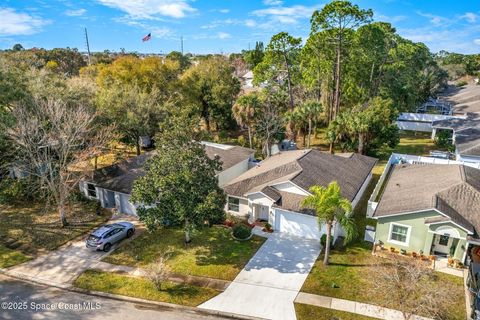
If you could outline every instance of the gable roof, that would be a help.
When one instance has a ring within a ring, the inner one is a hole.
[[[316,185],[326,186],[331,182],[336,180],[339,184],[342,192],[342,196],[352,201],[355,197],[377,161],[377,159],[357,154],[351,154],[344,156],[338,155],[334,155],[316,150],[297,150],[278,153],[263,161],[256,167],[246,172],[223,187],[226,193],[230,195],[242,197],[249,193],[259,191],[266,187],[277,183],[289,181],[307,191],[311,186]]]
[[[475,127],[459,130],[461,131],[456,131],[455,136],[455,145],[459,154],[465,155],[476,156],[480,156],[480,126]]]
[[[373,217],[379,217],[414,212],[432,209],[436,209],[448,217],[450,221],[454,222],[472,233],[476,230],[480,232],[480,180],[480,170],[462,165],[414,164],[403,164],[394,166]]]
[[[252,156],[255,152],[255,150],[239,146],[233,146],[229,145],[219,144],[208,142],[200,142],[204,145],[207,156],[212,159],[217,155],[219,156],[222,163],[222,170],[225,170]]]
[[[103,168],[95,171],[93,175],[93,182],[102,188],[127,194],[131,193],[134,181],[145,174],[144,166],[148,159],[157,154],[157,151],[153,151],[127,159],[120,163]],[[254,150],[238,146],[233,146],[206,142],[202,142],[205,148],[207,156],[212,159],[218,155],[222,164],[222,171],[223,171],[249,158],[254,152]]]

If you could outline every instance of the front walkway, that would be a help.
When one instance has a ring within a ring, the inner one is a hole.
[[[318,256],[320,251],[320,245],[318,240],[310,240],[282,235],[275,233],[270,235],[268,239],[224,292],[199,306],[201,308],[268,319],[283,320],[289,320],[296,319],[294,301]]]
[[[295,301],[297,303],[312,305],[319,307],[331,309],[353,313],[374,318],[388,320],[404,320],[403,314],[399,311],[378,306],[363,303],[354,301],[335,298],[311,294],[300,292]],[[411,320],[432,320],[429,318],[414,315],[412,315]]]

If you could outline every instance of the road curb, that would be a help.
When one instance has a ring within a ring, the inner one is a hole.
[[[59,289],[83,294],[105,298],[115,300],[141,304],[165,308],[199,314],[208,315],[215,315],[231,319],[244,320],[263,320],[263,318],[254,317],[218,311],[186,306],[163,302],[149,300],[102,292],[83,289],[74,287],[73,285],[69,284],[68,285],[55,283],[47,283],[33,277],[17,273],[0,267],[0,274],[25,282]]]

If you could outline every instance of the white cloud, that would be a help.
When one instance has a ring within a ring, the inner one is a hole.
[[[132,19],[127,16],[126,16],[119,18],[115,18],[114,21],[143,29],[143,31],[147,33],[151,33],[152,37],[159,38],[166,38],[172,34],[172,32],[169,28],[165,27],[160,27],[152,25],[136,20]]]
[[[221,10],[217,10],[221,13],[225,13],[225,14],[230,12],[230,10],[228,9],[219,9]]]
[[[77,10],[69,10],[65,11],[65,15],[70,16],[81,16],[83,15],[88,11],[84,9],[79,9]]]
[[[102,4],[125,12],[134,19],[155,19],[157,15],[166,16],[176,18],[184,18],[188,13],[192,13],[196,11],[196,9],[190,6],[186,0],[97,0]]]
[[[223,32],[218,32],[217,34],[217,38],[220,39],[226,39],[231,38],[231,35],[229,33]]]
[[[475,39],[473,40],[474,44],[479,45],[480,45],[480,39]]]
[[[283,4],[283,1],[279,0],[263,0],[263,3],[268,6],[278,6]]]
[[[50,21],[35,17],[25,13],[16,12],[15,9],[9,8],[0,8],[0,15],[1,19],[0,28],[0,36],[21,35],[30,35],[36,33],[40,31],[42,27],[50,23]]]
[[[248,19],[246,20],[245,21],[245,25],[248,27],[255,27],[257,25],[256,21],[255,21],[252,19]]]
[[[421,16],[429,19],[430,23],[436,26],[445,26],[449,25],[453,22],[452,20],[445,17],[440,16],[428,13],[420,12],[422,11],[417,11],[416,13]]]
[[[295,5],[291,6],[280,6],[270,7],[263,9],[256,10],[251,12],[252,15],[262,18],[263,21],[257,23],[259,28],[272,30],[278,28],[278,25],[291,25],[298,24],[299,20],[310,19],[314,11],[320,8],[320,6],[314,6],[310,7],[301,5]]]
[[[378,21],[382,21],[389,22],[393,24],[406,20],[408,17],[403,15],[399,15],[391,16],[380,14],[374,14],[374,20]]]
[[[464,19],[470,23],[475,23],[479,17],[477,14],[470,12],[468,12],[466,13],[460,17],[460,18]]]

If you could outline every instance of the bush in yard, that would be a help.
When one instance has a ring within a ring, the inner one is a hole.
[[[327,235],[325,234],[324,233],[321,237],[320,242],[323,248],[324,247],[326,246],[326,239]],[[333,248],[333,240],[330,244],[330,248]]]
[[[170,256],[170,252],[164,252],[157,258],[155,262],[149,265],[145,270],[146,276],[154,285],[157,290],[162,290],[162,285],[166,279],[166,276],[168,272],[167,260],[168,260]]]
[[[238,224],[233,227],[233,236],[238,239],[247,239],[251,234],[251,228],[242,223],[240,224]]]
[[[18,201],[28,199],[32,199],[32,194],[29,188],[28,179],[13,179],[7,178],[0,181],[0,203],[10,204]]]

